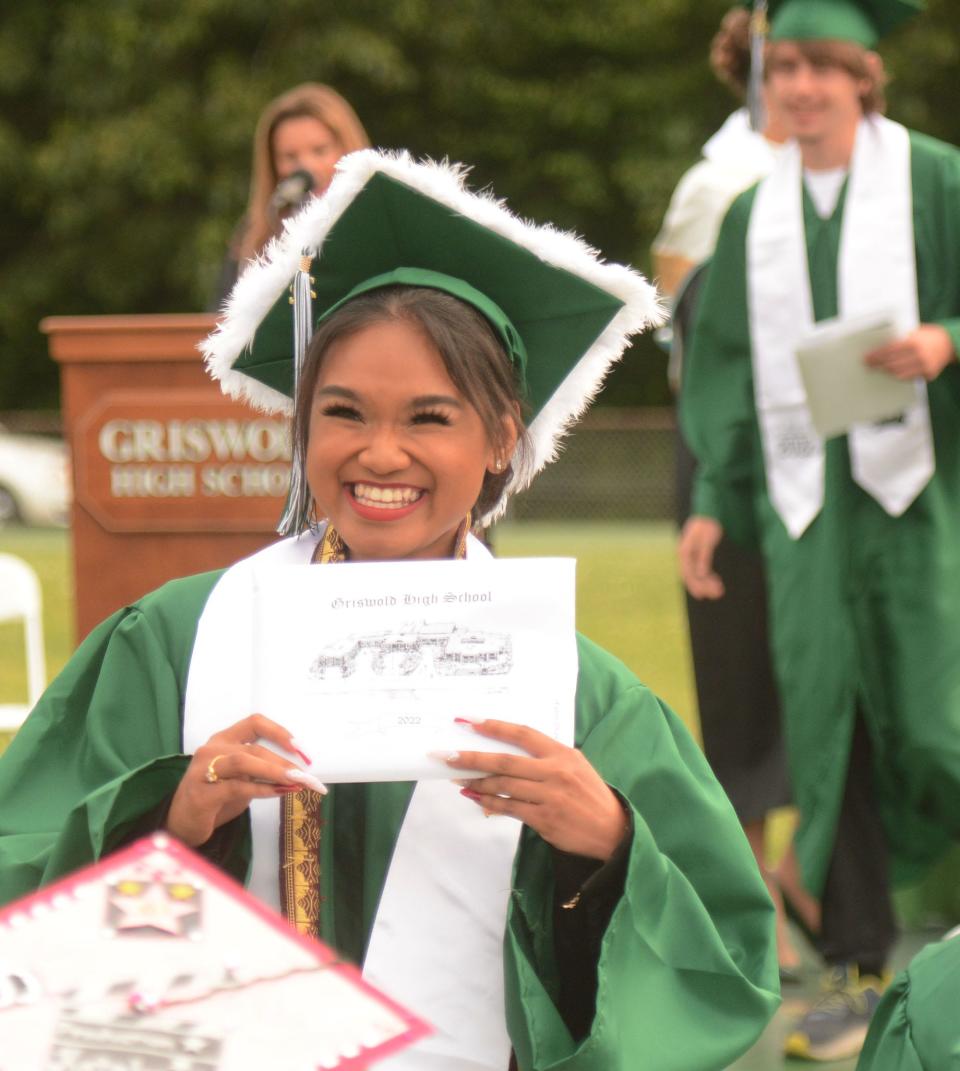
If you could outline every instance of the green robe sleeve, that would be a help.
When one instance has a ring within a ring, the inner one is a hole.
[[[755,418],[746,288],[746,235],[753,190],[737,198],[724,220],[699,301],[691,341],[686,351],[680,398],[680,418],[685,439],[699,462],[693,490],[692,513],[714,517],[734,539],[749,544],[755,540],[753,513],[754,490],[759,467],[756,452],[760,448]]]
[[[116,612],[89,635],[37,705],[0,760],[0,903],[8,902],[97,859],[124,841],[144,815],[155,809],[175,790],[189,759],[181,753],[181,719],[185,686],[197,621],[217,573],[171,583],[135,605]],[[234,860],[231,869],[243,869],[243,862]]]
[[[920,1060],[914,1045],[907,1010],[910,987],[907,972],[901,972],[887,990],[871,1021],[869,1033],[857,1065],[857,1071],[925,1071],[925,1066]]]
[[[960,937],[929,945],[914,957],[907,969],[899,973],[888,988],[872,1019],[869,1032],[856,1071],[946,1071],[960,1067],[960,1019],[956,1013],[960,1003]]]
[[[608,654],[581,638],[577,707],[578,745],[605,779],[628,800],[633,812],[634,832],[624,892],[611,917],[600,951],[596,1007],[589,1035],[574,1043],[554,1004],[558,983],[552,937],[553,888],[549,846],[529,830],[524,831],[506,937],[507,1023],[522,1071],[704,1071],[725,1067],[756,1040],[779,1001],[772,907],[735,814],[694,742],[674,714]]]
[[[960,150],[911,130],[913,200],[915,236],[918,254],[917,261],[918,292],[921,298],[920,321],[939,324],[946,329],[952,340],[955,353],[960,354]],[[956,392],[957,384],[955,380],[951,385]]]

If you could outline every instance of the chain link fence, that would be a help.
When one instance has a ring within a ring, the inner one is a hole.
[[[560,458],[541,473],[531,488],[512,499],[507,516],[509,520],[670,520],[675,516],[675,418],[672,410],[665,408],[599,409],[590,412],[567,439]]]
[[[675,514],[675,418],[672,409],[653,407],[625,409],[600,408],[590,411],[566,440],[560,458],[541,473],[532,487],[512,500],[507,516],[508,520],[671,520]],[[61,431],[59,414],[52,412],[0,412],[0,425],[12,433],[24,432],[57,435]]]

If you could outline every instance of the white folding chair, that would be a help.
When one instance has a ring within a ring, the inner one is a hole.
[[[14,555],[0,553],[0,622],[23,619],[28,699],[26,704],[0,704],[0,730],[10,731],[19,728],[45,688],[46,676],[42,621],[42,599],[40,586],[36,573],[30,565]]]

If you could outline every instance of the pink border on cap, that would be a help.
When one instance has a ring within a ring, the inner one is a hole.
[[[283,939],[297,943],[323,965],[333,964],[330,968],[390,1009],[408,1027],[402,1033],[382,1044],[365,1050],[356,1056],[344,1058],[337,1066],[346,1070],[363,1071],[372,1058],[380,1060],[433,1032],[430,1026],[364,980],[359,970],[351,964],[340,962],[336,952],[320,940],[301,935],[280,915],[247,892],[241,885],[167,833],[155,833],[30,895],[19,899],[0,909],[0,927],[13,927],[15,918],[32,919],[57,908],[64,897],[72,897],[77,889],[158,851],[174,859],[235,900],[274,929]]]

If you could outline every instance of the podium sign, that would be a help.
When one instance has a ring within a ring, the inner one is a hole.
[[[76,455],[75,498],[105,530],[186,532],[271,530],[281,511],[289,482],[290,454],[289,422],[281,417],[242,413],[226,397],[211,397],[208,392],[173,388],[146,396],[134,391],[109,391],[80,418],[74,436]]]
[[[217,322],[213,315],[171,315],[47,318],[40,326],[48,335],[51,355],[60,365],[64,428],[71,455],[74,493],[72,520],[78,640],[104,617],[170,579],[227,565],[271,542],[286,494],[290,455],[289,422],[226,398],[206,374],[196,345]]]

